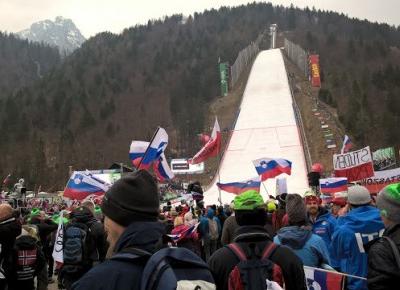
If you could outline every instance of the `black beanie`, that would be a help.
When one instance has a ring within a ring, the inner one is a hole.
[[[159,213],[159,196],[156,182],[152,175],[144,170],[139,170],[128,176],[116,181],[106,193],[103,199],[101,206],[103,214],[119,224],[126,227],[132,222],[141,221],[156,221]]]

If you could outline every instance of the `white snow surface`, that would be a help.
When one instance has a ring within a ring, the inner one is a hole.
[[[283,173],[278,177],[286,177],[288,192],[303,194],[308,188],[306,164],[298,130],[292,105],[292,99],[282,54],[280,49],[261,51],[253,64],[243,97],[237,121],[226,151],[222,158],[219,170],[220,181],[223,183],[243,181],[258,176],[252,161],[256,159],[265,157],[272,158],[283,158],[292,162],[292,173],[290,177]],[[205,205],[215,204],[219,203],[219,191],[217,185],[218,175],[204,194]],[[261,193],[266,201],[268,194],[275,195],[276,183],[275,178],[264,182],[261,186]],[[235,195],[221,190],[222,203],[229,203],[234,199]]]

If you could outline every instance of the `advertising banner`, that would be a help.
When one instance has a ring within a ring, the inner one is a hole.
[[[315,55],[310,55],[309,59],[311,75],[311,85],[314,87],[321,87],[320,71],[319,60],[319,55],[317,55],[313,54]]]
[[[228,63],[220,63],[219,66],[220,75],[221,91],[221,96],[227,96],[228,94],[228,80],[229,76],[228,71],[229,66]]]
[[[390,184],[400,182],[400,168],[395,168],[395,169],[379,171],[375,171],[375,175],[373,177],[362,179],[359,183],[364,186],[367,187],[371,194],[372,193],[377,193],[386,186]]]
[[[373,156],[374,170],[378,171],[387,169],[394,168],[396,164],[395,154],[395,150],[394,147],[387,147],[389,148],[384,148],[377,150],[372,153]]]
[[[374,176],[373,162],[371,152],[369,146],[355,151],[342,154],[333,154],[333,164],[335,175],[335,177],[347,177],[349,182],[357,181]]]

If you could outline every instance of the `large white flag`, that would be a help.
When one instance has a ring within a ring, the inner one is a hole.
[[[64,232],[63,215],[63,211],[61,211],[61,213],[59,217],[59,222],[54,246],[52,255],[54,259],[54,261],[61,263],[63,263],[63,236]]]

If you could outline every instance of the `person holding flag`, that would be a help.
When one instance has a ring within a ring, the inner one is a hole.
[[[221,134],[220,127],[218,121],[216,117],[212,132],[211,137],[208,141],[193,158],[189,160],[189,163],[193,164],[197,164],[202,162],[211,157],[214,157],[218,155],[220,151],[221,143]]]

